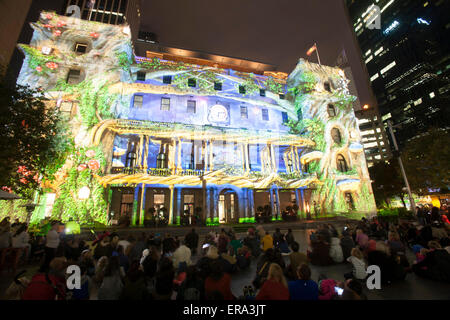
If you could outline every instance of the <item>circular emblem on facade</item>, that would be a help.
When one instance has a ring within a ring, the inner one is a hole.
[[[209,121],[212,122],[228,122],[229,117],[227,108],[222,105],[217,104],[213,106],[212,106],[209,113],[208,118]]]

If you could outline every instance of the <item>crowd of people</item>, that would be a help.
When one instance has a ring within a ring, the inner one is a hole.
[[[21,248],[22,259],[29,262],[40,261],[40,269],[30,280],[18,274],[5,294],[8,299],[39,300],[87,300],[91,299],[112,300],[230,300],[238,299],[255,300],[358,300],[366,298],[364,291],[367,265],[380,266],[382,283],[386,285],[395,281],[402,281],[410,271],[421,277],[443,282],[450,282],[450,246],[448,216],[434,215],[430,221],[391,223],[375,218],[352,223],[338,230],[331,224],[322,224],[309,235],[308,248],[301,248],[290,228],[286,234],[277,228],[274,233],[267,232],[262,225],[250,228],[244,236],[240,237],[231,230],[212,231],[201,241],[195,227],[181,239],[168,233],[163,234],[142,232],[138,237],[132,235],[122,236],[116,233],[102,232],[93,241],[72,235],[64,235],[58,221],[52,222],[45,236],[30,237],[25,224],[10,224],[6,218],[0,224],[0,250],[13,246]],[[326,266],[334,264],[346,264],[349,270],[339,279],[333,279],[322,274],[315,282],[311,277],[311,265]],[[232,278],[250,267],[253,262],[256,266],[256,271],[248,285],[237,296],[231,289]],[[77,265],[81,272],[81,288],[69,290],[66,285],[67,276],[66,270],[69,265]],[[415,254],[415,261],[411,264],[407,258],[408,249]]]

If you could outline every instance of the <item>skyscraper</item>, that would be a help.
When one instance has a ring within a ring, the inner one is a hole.
[[[380,113],[384,122],[391,119],[395,126],[395,134],[401,148],[409,139],[422,133],[434,126],[448,129],[450,121],[448,109],[450,85],[449,81],[450,63],[449,45],[450,19],[450,2],[442,0],[431,1],[423,0],[407,0],[403,1],[393,0],[347,0],[347,4],[355,32],[369,73],[371,84],[377,99]]]

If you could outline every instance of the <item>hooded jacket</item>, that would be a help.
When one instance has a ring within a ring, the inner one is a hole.
[[[344,260],[343,253],[339,238],[333,237],[332,239],[331,237],[330,250],[330,256],[333,260],[334,262],[339,263],[343,262]]]

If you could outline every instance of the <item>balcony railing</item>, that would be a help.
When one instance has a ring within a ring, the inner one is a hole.
[[[172,175],[172,169],[149,168],[145,169],[136,167],[135,168],[123,167],[112,167],[110,173],[113,174],[124,174],[131,175],[140,173],[155,176],[168,176]],[[299,172],[293,172],[289,173],[277,173],[281,178],[286,180],[301,179],[305,179],[311,177],[311,174],[307,173]],[[184,169],[180,169],[182,170],[177,170],[175,174],[181,176],[202,176],[205,172],[204,170]],[[224,173],[231,176],[244,176],[246,172],[242,169],[228,169],[224,171]],[[266,177],[271,173],[263,173],[260,171],[248,171],[248,177],[253,178],[262,178]]]

